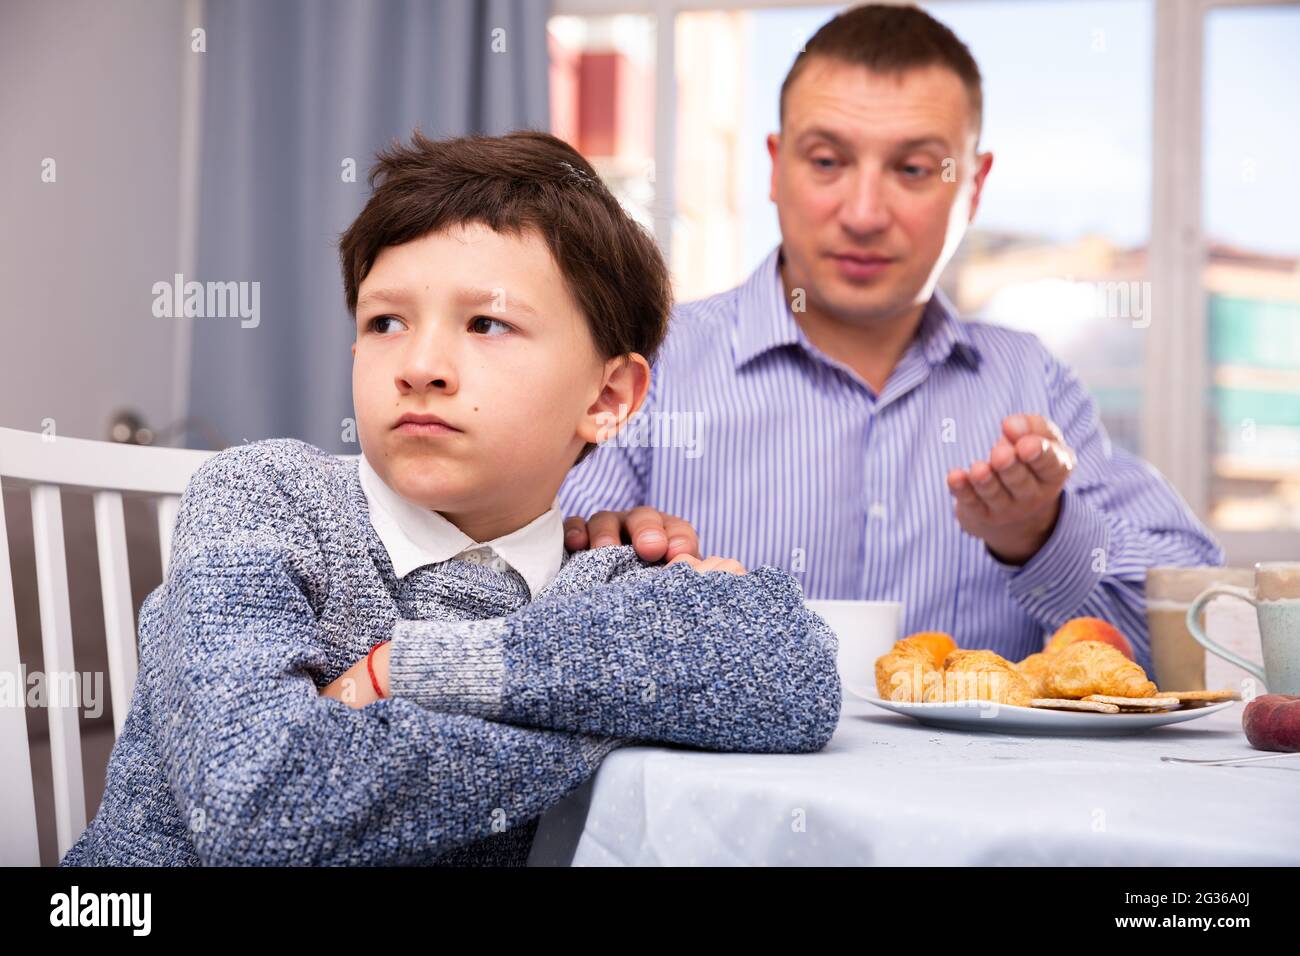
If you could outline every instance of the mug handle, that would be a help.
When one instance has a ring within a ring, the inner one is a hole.
[[[1203,607],[1217,594],[1236,598],[1255,606],[1255,596],[1249,589],[1226,585],[1210,587],[1201,593],[1192,603],[1186,615],[1186,626],[1192,637],[1206,649],[1256,676],[1262,683],[1266,683],[1262,668],[1213,642],[1201,629],[1198,618]]]

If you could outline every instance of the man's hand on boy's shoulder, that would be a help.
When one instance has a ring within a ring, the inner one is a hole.
[[[628,510],[596,512],[586,521],[580,516],[571,516],[565,520],[565,548],[574,551],[631,543],[640,559],[652,562],[667,558],[668,564],[685,555],[701,559],[698,537],[692,526],[682,518],[665,514],[647,505]]]

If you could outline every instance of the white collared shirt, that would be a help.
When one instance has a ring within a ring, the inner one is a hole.
[[[360,483],[367,498],[371,522],[387,551],[397,577],[402,578],[418,567],[456,557],[504,570],[511,567],[524,578],[533,597],[554,578],[560,569],[564,553],[563,521],[557,497],[550,509],[522,528],[486,542],[476,542],[439,513],[412,503],[390,488],[371,467],[364,453],[359,458]]]

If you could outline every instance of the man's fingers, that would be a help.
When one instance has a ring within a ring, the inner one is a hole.
[[[1001,440],[991,453],[989,463],[1011,495],[1012,499],[1017,502],[1026,502],[1034,498],[1040,490],[1040,485],[1035,476],[1025,464],[1019,460],[1014,446],[1007,442]]]
[[[746,569],[738,561],[717,556],[700,559],[688,554],[684,554],[670,560],[667,564],[673,564],[681,561],[687,563],[698,573],[721,572],[742,575],[746,573]]]
[[[698,536],[692,525],[684,519],[673,515],[664,515],[664,525],[668,538],[668,545],[667,556],[670,560],[678,555],[687,553],[697,557],[701,557]]]
[[[988,509],[976,493],[970,482],[968,474],[963,469],[952,469],[948,475],[948,485],[953,496],[956,500],[959,508],[963,508],[977,518],[988,518]]]
[[[626,511],[603,511],[595,513],[584,523],[580,517],[571,517],[565,520],[566,535],[565,543],[568,550],[614,546],[631,543],[639,557],[653,563],[666,557],[670,560],[683,554],[699,557],[699,539],[692,526],[682,518],[665,514],[650,506],[640,506]]]
[[[1038,480],[1049,485],[1058,485],[1063,483],[1074,463],[1072,453],[1060,443],[1040,436],[1025,436],[1017,442],[1016,448],[1018,460],[1023,461]]]
[[[591,516],[587,524],[587,528],[591,548],[610,546],[616,546],[621,544],[621,528],[623,520],[623,512],[601,511]]]
[[[656,509],[646,506],[639,506],[626,514],[626,531],[638,555],[645,561],[657,561],[665,556],[668,546],[668,538],[665,527],[664,516]]]
[[[1003,421],[1003,435],[1013,444],[1026,435],[1036,435],[1055,440],[1064,445],[1064,438],[1058,426],[1051,420],[1036,414],[1017,414],[1006,417]]]
[[[976,494],[992,512],[1003,509],[1012,503],[1011,495],[996,473],[987,462],[977,461],[970,467],[970,482],[973,486]]]
[[[1064,437],[1058,426],[1051,420],[1039,415],[1029,415],[1032,433],[1050,438],[1064,445]]]
[[[571,516],[565,520],[564,525],[565,530],[564,543],[567,551],[576,551],[586,549],[589,545],[586,520],[579,516]]]

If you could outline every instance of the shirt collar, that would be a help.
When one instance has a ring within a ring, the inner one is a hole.
[[[779,242],[739,288],[738,319],[732,330],[734,366],[737,370],[762,354],[782,346],[799,345],[816,357],[821,354],[810,342],[795,319],[780,276],[781,246]],[[980,356],[964,323],[957,316],[954,306],[941,291],[936,289],[924,309],[917,337],[928,364],[936,367],[955,354],[964,361],[978,367]]]
[[[367,500],[371,522],[388,553],[398,579],[427,564],[444,562],[472,548],[488,546],[523,577],[533,597],[556,577],[564,558],[563,522],[557,498],[550,509],[523,527],[487,542],[476,542],[436,511],[420,507],[393,491],[372,468],[363,452],[358,463],[360,483]]]

